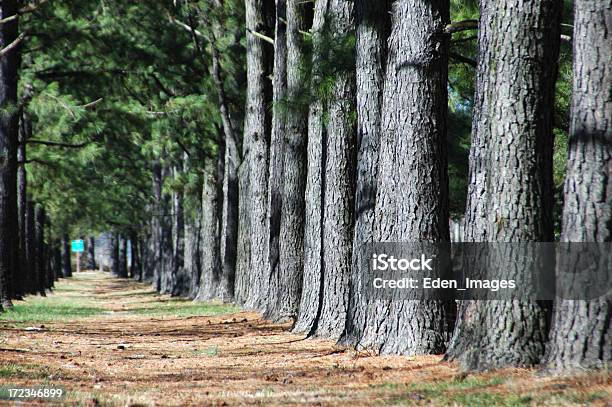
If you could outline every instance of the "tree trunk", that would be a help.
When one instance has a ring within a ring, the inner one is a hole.
[[[34,219],[35,217],[35,247],[36,267],[35,271],[36,291],[38,293],[42,296],[46,296],[45,287],[46,289],[46,264],[45,241],[45,211],[43,207],[37,204],[35,207]]]
[[[55,245],[52,250],[53,262],[53,272],[54,278],[56,281],[60,279],[59,278],[63,277],[62,272],[62,258],[61,243],[61,239],[60,241],[56,243],[60,243],[60,245]]]
[[[184,202],[184,192],[182,191],[175,191],[172,195],[172,240],[173,244],[172,249],[172,266],[168,290],[173,296],[177,296],[182,289],[179,285],[180,276],[183,272],[184,264]],[[180,164],[174,168],[174,176],[177,177],[184,172],[184,160],[188,159],[184,156]]]
[[[561,242],[610,242],[612,238],[612,206],[609,201],[612,194],[612,128],[611,84],[612,76],[609,26],[612,10],[605,1],[577,0],[575,4],[574,31],[574,61],[572,106],[568,160],[563,213]],[[546,364],[549,369],[559,372],[568,372],[593,368],[606,369],[612,360],[612,331],[609,326],[611,318],[611,302],[604,297],[590,301],[578,300],[558,300],[555,304],[552,329],[547,351]]]
[[[234,291],[235,301],[239,304],[245,304],[248,298],[251,286],[250,257],[251,248],[250,241],[251,230],[249,209],[249,173],[250,157],[247,149],[243,151],[243,160],[238,171],[239,183],[239,203],[238,220],[239,226],[238,230],[237,251],[237,255]]]
[[[130,270],[130,277],[138,281],[143,281],[142,255],[142,251],[141,242],[136,233],[131,232],[129,236],[130,245],[131,249],[131,258],[132,260]]]
[[[209,300],[216,297],[220,281],[219,225],[218,210],[219,206],[217,185],[218,179],[218,170],[217,163],[211,159],[205,164],[203,192],[202,195],[202,237],[201,235],[202,247],[201,274],[198,292],[195,299],[201,301]]]
[[[86,261],[87,263],[86,268],[90,270],[95,270],[96,268],[95,255],[95,239],[93,236],[89,236],[87,240],[87,257]]]
[[[51,289],[54,287],[54,281],[56,280],[55,275],[54,264],[54,258],[55,254],[54,251],[54,247],[52,243],[48,243],[50,244],[45,244],[46,267],[45,274],[45,284],[46,288]],[[50,231],[51,228],[49,224],[47,218],[47,225]]]
[[[201,231],[202,209],[202,202],[200,198],[191,215],[186,218],[185,227],[185,260],[186,274],[189,280],[189,291],[186,295],[190,298],[194,298],[197,296],[201,274],[201,259],[202,255],[201,248]],[[202,197],[202,192],[198,196]]]
[[[225,89],[221,72],[220,57],[216,42],[217,34],[222,30],[218,26],[212,32],[211,50],[212,58],[212,69],[213,79],[216,84],[225,144],[224,154],[221,219],[220,234],[220,250],[222,273],[217,297],[225,301],[232,301],[234,296],[234,283],[236,271],[238,232],[238,211],[239,201],[238,178],[238,168],[240,164],[236,132],[231,118],[229,102]],[[221,7],[220,1],[216,0],[216,7]]]
[[[71,256],[71,252],[69,236],[65,233],[62,237],[61,245],[62,255],[62,276],[66,278],[72,277]]]
[[[18,275],[17,241],[16,237],[18,229],[17,218],[17,155],[18,133],[18,119],[16,114],[18,73],[18,49],[13,49],[0,58],[0,108],[4,112],[0,117],[0,304],[0,312],[3,306],[11,307],[12,288],[14,284],[14,276]],[[0,25],[0,48],[4,48],[17,38],[18,30],[18,19]],[[14,0],[2,1],[0,8],[0,20],[16,15],[18,11],[18,2]]]
[[[325,58],[323,49],[325,23],[329,0],[319,0],[315,4],[312,32],[313,36],[312,82],[310,91],[316,96],[309,106],[307,153],[307,176],[305,198],[304,255],[304,261],[302,287],[298,318],[295,324],[294,331],[300,333],[309,333],[315,325],[320,301],[322,266],[322,243],[323,197],[323,185],[325,165],[324,158],[324,152],[326,132],[324,125],[324,111],[326,107],[325,101],[317,93],[322,80],[321,61]]]
[[[28,272],[27,289],[27,294],[36,294],[36,262],[35,217],[35,211],[33,202],[27,200],[26,205],[26,246],[27,268]]]
[[[318,90],[322,76],[332,75],[333,83],[329,96],[321,95],[311,104],[309,134],[308,176],[306,194],[306,213],[304,278],[300,313],[295,330],[308,330],[311,335],[338,338],[344,329],[348,297],[348,280],[350,272],[353,221],[355,130],[351,119],[355,108],[355,84],[352,36],[354,20],[352,1],[340,0],[316,3],[314,21],[314,89]],[[321,60],[335,60],[337,68],[330,72],[322,72],[318,66]],[[327,50],[325,44],[334,44]]]
[[[153,282],[153,286],[158,293],[161,289],[161,281],[163,262],[162,258],[163,256],[162,250],[163,244],[163,220],[164,213],[162,201],[162,194],[163,182],[161,166],[159,160],[155,160],[152,164],[152,171],[153,181],[152,185],[153,193],[153,216],[151,224],[151,253],[150,266]]]
[[[376,196],[381,127],[381,117],[384,77],[387,54],[387,41],[391,27],[390,14],[390,2],[386,0],[375,2],[367,0],[357,0],[355,3],[356,11],[356,76],[358,85],[357,90],[357,160],[355,206],[355,219],[352,262],[352,272],[350,284],[349,305],[345,329],[341,343],[345,345],[358,346],[365,329],[366,318],[370,305],[367,297],[362,291],[362,275],[368,271],[362,269],[362,244],[374,242]]]
[[[25,163],[27,158],[26,149],[26,140],[31,136],[31,124],[27,115],[22,110],[18,135],[17,162],[18,160],[17,175],[17,182],[18,234],[19,260],[21,275],[18,288],[20,295],[26,294],[30,283],[31,275],[31,271],[28,266],[26,242],[26,237],[27,189],[27,180]]]
[[[308,31],[312,23],[312,6],[298,0],[288,0],[286,17],[287,27],[287,99],[285,147],[281,192],[282,209],[280,221],[280,253],[276,286],[271,285],[270,294],[272,305],[268,310],[267,317],[277,321],[297,317],[302,287],[303,269],[305,209],[304,200],[307,162],[306,153],[308,122],[308,107],[301,98],[305,90],[305,77],[302,70],[307,51],[302,32]]]
[[[348,289],[351,267],[355,170],[356,130],[353,121],[356,88],[355,79],[355,62],[353,58],[353,43],[349,40],[354,33],[354,9],[352,0],[330,0],[328,13],[331,38],[338,49],[332,49],[331,60],[338,60],[342,68],[334,73],[334,84],[328,106],[327,136],[325,140],[325,171],[323,189],[323,231],[322,235],[324,239],[322,260],[323,264],[321,302],[315,334],[324,337],[339,338],[344,329],[348,304]]]
[[[110,242],[110,266],[111,274],[116,277],[119,277],[120,271],[120,255],[119,250],[120,244],[119,239],[117,234],[113,233],[109,236]]]
[[[174,262],[173,261],[174,252],[173,237],[173,231],[172,198],[171,194],[166,193],[162,193],[161,206],[162,211],[161,248],[161,275],[160,288],[159,292],[163,294],[167,294],[171,293],[171,288]],[[162,180],[167,179],[170,175],[170,168],[164,166],[162,169]]]
[[[118,250],[118,255],[117,277],[122,278],[128,278],[127,249],[127,238],[122,234],[119,235],[117,235],[118,247],[117,252]]]
[[[425,1],[403,1],[394,2],[383,98],[377,191],[375,200],[377,220],[374,230],[374,240],[382,242],[445,242],[449,240],[448,219],[448,186],[446,140],[447,82],[447,40],[439,35],[449,20],[449,0]],[[446,339],[446,307],[442,301],[396,298],[367,304],[366,323],[358,343],[360,347],[373,348],[383,353],[406,354],[433,354],[443,352]]]
[[[472,144],[471,156],[477,158],[470,175],[471,181],[486,186],[486,190],[479,191],[470,186],[470,195],[484,191],[484,195],[470,196],[468,202],[466,234],[473,239],[494,242],[512,242],[551,241],[553,237],[552,219],[552,118],[560,32],[560,16],[561,4],[559,0],[539,0],[526,3],[518,0],[499,2],[481,2],[481,16],[480,27],[486,27],[479,35],[480,57],[478,71],[479,106],[485,107],[479,113],[473,131],[476,142]],[[540,302],[516,301],[474,301],[463,305],[447,357],[459,360],[463,368],[480,370],[508,366],[528,366],[539,362],[543,352],[547,333],[547,308]],[[539,260],[535,256],[513,272],[533,269]],[[505,278],[521,279],[518,275],[509,270]],[[481,172],[479,166],[485,166]]]
[[[273,112],[268,175],[267,239],[267,260],[264,278],[267,282],[268,292],[265,299],[264,307],[266,316],[272,315],[275,308],[279,274],[279,240],[282,205],[282,193],[285,138],[287,114],[284,107],[286,103],[287,85],[287,0],[276,0],[275,38],[274,47],[273,100]]]
[[[223,191],[223,200],[221,224],[221,229],[220,252],[222,271],[221,280],[218,294],[219,298],[225,301],[232,301],[234,298],[234,284],[236,272],[237,250],[239,218],[239,201],[238,176],[239,156],[235,138],[233,136],[229,138],[227,136],[225,141],[224,164]]]
[[[264,306],[268,283],[267,278],[267,220],[268,164],[271,127],[271,116],[269,108],[272,98],[272,88],[269,77],[272,73],[273,47],[254,35],[254,32],[273,37],[274,0],[246,0],[247,52],[247,101],[244,139],[250,151],[249,164],[249,198],[248,202],[251,234],[250,239],[250,271],[251,275],[249,295],[246,305],[250,308],[260,309]]]

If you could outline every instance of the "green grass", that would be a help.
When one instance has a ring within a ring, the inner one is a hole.
[[[179,317],[190,316],[212,316],[231,313],[240,311],[240,308],[230,304],[212,303],[201,303],[180,299],[174,299],[166,301],[150,303],[143,307],[128,309],[127,312],[136,315],[159,316],[175,316]]]
[[[191,352],[195,355],[200,355],[212,357],[219,356],[220,352],[217,346],[213,346],[204,349],[194,350]]]
[[[23,304],[16,304],[13,308],[9,309],[4,313],[0,314],[0,321],[11,322],[18,324],[33,323],[46,323],[56,321],[62,321],[93,316],[101,314],[104,310],[100,308],[80,305],[78,303],[50,304],[45,304],[28,301]]]
[[[458,380],[411,384],[397,383],[386,383],[370,387],[382,391],[377,395],[384,399],[384,404],[409,405],[461,406],[480,407],[496,406],[511,407],[518,407],[540,405],[556,406],[583,405],[599,400],[604,400],[611,395],[603,391],[593,392],[578,392],[574,390],[562,391],[558,393],[547,392],[543,393],[537,392],[531,392],[523,394],[512,392],[511,388],[506,388],[501,392],[494,392],[489,390],[490,387],[504,386],[507,382],[507,378],[502,376],[486,379],[475,377],[470,377],[464,380]]]
[[[50,373],[47,367],[43,366],[29,365],[20,365],[13,363],[6,364],[0,364],[0,379],[11,379],[9,378],[18,379],[43,379],[47,377]],[[2,380],[3,382],[6,380]]]
[[[63,284],[55,288],[53,292],[44,297],[38,296],[29,296],[23,301],[14,301],[14,307],[5,310],[6,312],[0,313],[0,322],[10,322],[17,325],[30,324],[42,324],[57,321],[64,321],[94,316],[102,314],[105,310],[97,304],[86,292],[80,292],[78,287],[82,284],[86,285],[86,282],[76,281],[71,281],[69,285]]]

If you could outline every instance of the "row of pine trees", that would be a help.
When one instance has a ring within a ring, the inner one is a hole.
[[[182,12],[168,15],[169,21],[193,41],[194,61],[201,60],[218,110],[218,130],[199,165],[201,178],[194,206],[186,196],[166,190],[165,181],[197,164],[184,144],[170,166],[166,149],[156,153],[149,162],[147,223],[112,238],[111,267],[116,276],[127,277],[128,240],[132,259],[131,276],[152,283],[159,292],[201,300],[220,299],[254,309],[273,321],[293,320],[293,332],[338,340],[342,345],[390,354],[442,354],[469,369],[541,365],[556,371],[606,367],[612,358],[609,298],[586,301],[558,300],[554,305],[532,301],[465,301],[454,305],[439,301],[374,301],[366,294],[361,245],[372,242],[449,242],[449,123],[449,59],[462,58],[449,50],[454,35],[468,31],[477,33],[477,57],[466,207],[461,226],[461,240],[469,242],[538,242],[555,240],[553,174],[554,108],[561,34],[562,0],[509,0],[479,1],[479,21],[450,21],[450,0],[275,0],[244,0],[246,78],[235,80],[223,59],[229,29],[214,12],[229,7],[221,0],[208,4],[173,2]],[[560,239],[569,242],[608,242],[612,236],[610,93],[610,46],[606,24],[612,12],[608,1],[574,0],[572,106]],[[30,273],[10,273],[22,247],[11,242],[18,225],[17,172],[18,116],[9,114],[0,121],[0,152],[10,159],[0,161],[0,280],[4,299],[20,294],[8,283]],[[17,103],[16,54],[5,53],[0,61],[2,107]],[[19,37],[16,29],[4,22],[0,42],[5,48]],[[245,107],[236,110],[235,85],[244,86]],[[15,14],[14,1],[2,2],[2,19]]]

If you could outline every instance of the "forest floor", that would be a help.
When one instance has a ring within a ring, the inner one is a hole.
[[[337,348],[332,341],[306,339],[288,332],[289,326],[269,323],[252,312],[244,312],[232,306],[218,303],[203,304],[156,294],[148,285],[119,279],[97,272],[84,272],[57,283],[56,289],[45,298],[32,297],[16,302],[13,310],[0,315],[0,387],[29,386],[62,387],[67,393],[58,404],[99,406],[104,405],[134,406],[163,405],[396,405],[537,406],[612,405],[612,378],[607,372],[561,379],[545,377],[532,370],[514,369],[464,376],[451,364],[442,362],[439,356],[415,357],[380,357]],[[0,406],[10,402],[0,400]]]

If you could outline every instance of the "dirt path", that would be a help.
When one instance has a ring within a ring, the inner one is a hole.
[[[518,369],[465,377],[459,376],[454,366],[441,362],[438,356],[412,358],[402,357],[378,357],[336,349],[333,342],[320,340],[303,340],[301,336],[288,333],[288,326],[268,323],[252,312],[234,312],[224,304],[201,305],[157,295],[147,285],[114,279],[104,274],[87,271],[59,284],[56,292],[47,298],[25,301],[39,301],[44,312],[57,313],[59,321],[11,320],[11,313],[0,324],[0,381],[4,384],[61,386],[68,391],[67,404],[98,405],[215,405],[257,404],[348,405],[353,406],[379,404],[459,405],[583,405],[587,403],[606,405],[610,400],[611,376],[601,374],[562,380],[538,377],[531,371]]]

